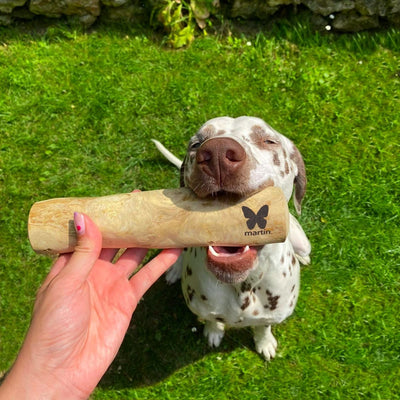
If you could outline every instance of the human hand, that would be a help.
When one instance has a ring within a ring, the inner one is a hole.
[[[74,219],[78,237],[78,243],[73,253],[60,256],[54,264],[38,293],[33,312],[31,324],[19,355],[15,363],[0,389],[0,399],[34,399],[38,398],[55,399],[85,399],[90,395],[116,355],[129,325],[133,313],[139,300],[148,289],[176,260],[180,253],[178,249],[164,250],[130,278],[143,259],[148,250],[142,249],[128,249],[115,264],[111,262],[117,251],[112,249],[101,249],[102,241],[101,234],[89,217],[76,213]]]

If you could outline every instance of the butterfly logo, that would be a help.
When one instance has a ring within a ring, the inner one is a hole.
[[[242,206],[242,210],[244,215],[247,219],[246,223],[249,229],[253,229],[256,225],[257,224],[258,225],[260,229],[264,229],[266,226],[267,222],[266,217],[268,216],[269,210],[269,205],[265,205],[261,207],[257,213],[255,213],[249,208],[245,206]]]

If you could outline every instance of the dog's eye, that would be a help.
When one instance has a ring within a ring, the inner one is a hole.
[[[273,140],[269,139],[264,140],[264,143],[269,144],[276,144],[277,142]]]
[[[200,147],[201,143],[199,142],[193,142],[195,143],[191,144],[190,149],[193,150],[194,150]]]

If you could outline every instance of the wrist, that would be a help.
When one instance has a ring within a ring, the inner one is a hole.
[[[43,371],[42,375],[39,371],[32,371],[29,365],[24,365],[18,359],[5,378],[3,383],[0,387],[0,400],[7,400],[11,399],[16,400],[84,400],[89,397],[76,392],[73,387],[64,384],[60,382],[50,373]]]

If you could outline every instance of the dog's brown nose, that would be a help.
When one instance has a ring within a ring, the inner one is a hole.
[[[232,178],[238,170],[242,167],[245,162],[246,157],[246,153],[243,147],[238,142],[233,139],[227,138],[214,138],[206,141],[198,150],[196,156],[196,160],[199,167],[202,171],[216,180],[216,183],[223,185],[227,177]]]

